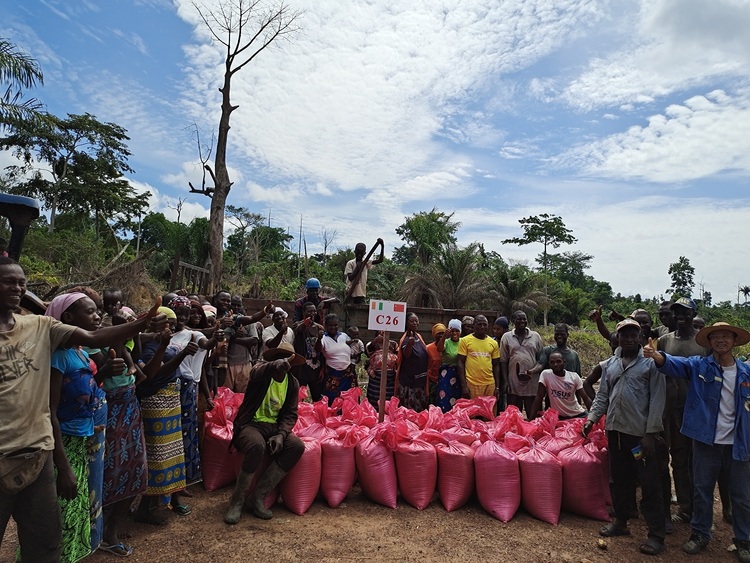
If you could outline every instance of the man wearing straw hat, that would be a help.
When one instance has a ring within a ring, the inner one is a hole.
[[[750,367],[733,357],[733,348],[750,342],[750,332],[720,321],[700,330],[695,337],[696,344],[712,349],[708,357],[691,356],[687,358],[673,356],[656,350],[649,344],[644,349],[644,355],[653,358],[660,371],[669,376],[688,379],[689,383],[681,432],[693,440],[693,463],[694,497],[690,539],[683,546],[683,552],[696,555],[710,542],[713,519],[713,495],[719,474],[724,469],[730,473],[730,495],[733,512],[732,518],[738,559],[743,562],[750,562]]]
[[[292,345],[283,341],[278,347],[265,350],[262,361],[253,366],[244,399],[235,417],[233,444],[244,456],[241,470],[224,521],[228,524],[235,524],[239,522],[246,496],[265,453],[269,453],[273,460],[263,473],[252,497],[248,499],[249,507],[257,518],[270,519],[274,514],[263,505],[264,497],[281,481],[288,471],[292,469],[304,452],[304,443],[291,432],[297,420],[299,383],[289,372],[291,367],[305,363],[305,358],[295,353]]]

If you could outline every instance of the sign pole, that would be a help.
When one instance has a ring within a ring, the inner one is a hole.
[[[378,404],[378,422],[381,423],[384,421],[385,411],[388,364],[389,342],[389,331],[383,331],[382,356],[381,373],[379,399]]]
[[[407,302],[395,302],[372,299],[369,304],[368,330],[382,332],[383,339],[382,346],[381,384],[378,403],[379,422],[383,422],[385,413],[389,344],[391,330],[401,331],[405,325]]]

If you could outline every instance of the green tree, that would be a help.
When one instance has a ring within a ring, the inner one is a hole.
[[[414,306],[456,309],[475,307],[482,301],[487,287],[479,268],[478,243],[473,243],[462,249],[453,244],[442,248],[433,255],[429,264],[421,266],[407,279],[402,288],[402,299]]]
[[[406,265],[414,264],[425,266],[429,264],[432,259],[437,253],[451,245],[455,245],[457,240],[455,235],[461,223],[450,221],[455,213],[447,214],[434,208],[428,212],[420,212],[406,218],[404,222],[396,228],[396,232],[405,243],[393,251],[393,262]]]
[[[499,311],[509,316],[518,310],[523,310],[528,316],[533,317],[537,311],[550,305],[550,300],[540,288],[541,283],[538,274],[523,264],[512,264],[498,272],[491,291],[493,301]]]
[[[543,247],[543,252],[541,256],[541,263],[544,276],[544,294],[548,299],[548,247],[557,248],[562,244],[571,244],[577,241],[571,230],[566,227],[561,217],[551,214],[544,213],[537,216],[531,216],[518,220],[524,232],[523,237],[514,237],[503,241],[504,244],[528,245],[534,243],[541,243]],[[544,325],[547,326],[547,314],[548,310],[545,304],[544,313]]]
[[[5,126],[12,123],[25,122],[39,123],[42,119],[42,104],[34,98],[23,100],[23,90],[43,83],[43,75],[40,67],[36,61],[20,50],[16,46],[5,39],[0,39],[0,88],[5,90],[0,99],[0,125]]]
[[[293,10],[282,1],[275,4],[261,0],[221,0],[217,6],[192,3],[211,36],[225,49],[223,82],[219,89],[222,96],[221,108],[213,169],[204,160],[204,170],[209,172],[214,186],[206,186],[204,173],[202,188],[196,189],[191,185],[191,191],[203,194],[211,198],[209,242],[213,283],[220,283],[223,266],[224,234],[224,218],[226,201],[232,185],[227,168],[227,149],[231,114],[240,106],[231,104],[231,81],[234,75],[239,72],[275,41],[287,38],[299,30],[297,23],[301,13]]]
[[[264,219],[262,215],[250,212],[247,208],[230,205],[226,205],[226,219],[234,228],[234,232],[227,237],[227,242],[225,254],[230,254],[233,260],[236,272],[239,274],[243,274],[250,263],[252,258],[251,254],[251,243],[253,242],[250,237],[251,232],[257,227],[262,226]]]
[[[694,279],[695,270],[690,264],[689,260],[685,256],[680,256],[677,262],[670,264],[668,272],[672,280],[672,286],[665,292],[672,295],[673,299],[680,297],[690,297],[694,286]]]
[[[57,212],[76,212],[93,219],[96,225],[100,217],[109,220],[118,215],[127,228],[130,218],[140,215],[147,207],[149,194],[137,194],[123,175],[134,171],[128,164],[129,151],[126,144],[129,139],[124,128],[113,123],[102,123],[89,113],[81,115],[69,114],[66,119],[50,116],[40,124],[16,123],[10,135],[0,140],[0,148],[11,151],[23,164],[9,167],[10,177],[14,182],[11,192],[40,199],[50,212],[49,232],[54,232]],[[44,166],[38,167],[38,161]]]

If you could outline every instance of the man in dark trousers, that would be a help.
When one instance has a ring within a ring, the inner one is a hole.
[[[750,343],[750,333],[746,330],[721,321],[700,330],[695,337],[696,344],[711,349],[711,355],[684,358],[657,351],[651,345],[644,347],[644,355],[653,359],[659,370],[668,376],[685,379],[689,382],[681,433],[692,440],[692,458],[694,493],[691,523],[692,533],[682,550],[689,554],[697,554],[707,546],[711,538],[715,486],[722,471],[729,471],[729,491],[732,507],[732,520],[737,558],[744,563],[750,563],[750,366],[734,357],[734,347]]]
[[[642,491],[640,508],[647,525],[648,537],[639,550],[646,555],[657,555],[665,549],[665,508],[663,502],[661,476],[666,460],[666,446],[659,435],[663,430],[662,418],[665,402],[665,378],[659,373],[652,359],[644,357],[641,346],[641,326],[635,319],[625,319],[616,326],[619,346],[614,355],[603,365],[601,383],[583,429],[583,435],[587,436],[593,425],[605,414],[615,519],[599,531],[605,537],[630,535],[627,520],[635,500],[636,487],[640,481]]]
[[[299,383],[289,372],[293,366],[305,363],[305,358],[295,353],[292,345],[283,341],[278,347],[267,349],[263,354],[263,360],[253,366],[244,399],[235,417],[233,444],[244,456],[241,470],[236,483],[224,521],[228,524],[235,524],[239,522],[249,488],[266,452],[274,459],[263,473],[252,496],[248,501],[248,507],[257,518],[270,519],[274,514],[263,505],[264,498],[284,477],[288,471],[292,469],[304,452],[304,443],[291,432],[297,420]]]

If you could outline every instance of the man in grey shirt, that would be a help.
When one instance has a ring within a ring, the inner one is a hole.
[[[619,347],[603,367],[600,387],[583,428],[583,435],[587,436],[594,424],[606,413],[606,425],[615,519],[599,531],[601,535],[608,537],[631,534],[627,525],[630,508],[634,505],[636,486],[640,482],[642,493],[640,507],[648,528],[648,538],[640,547],[641,552],[648,555],[656,555],[664,551],[665,517],[661,480],[661,469],[666,463],[666,447],[660,434],[663,430],[662,415],[664,410],[666,391],[665,379],[651,359],[644,357],[641,345],[641,326],[634,319],[626,319],[617,324]]]

